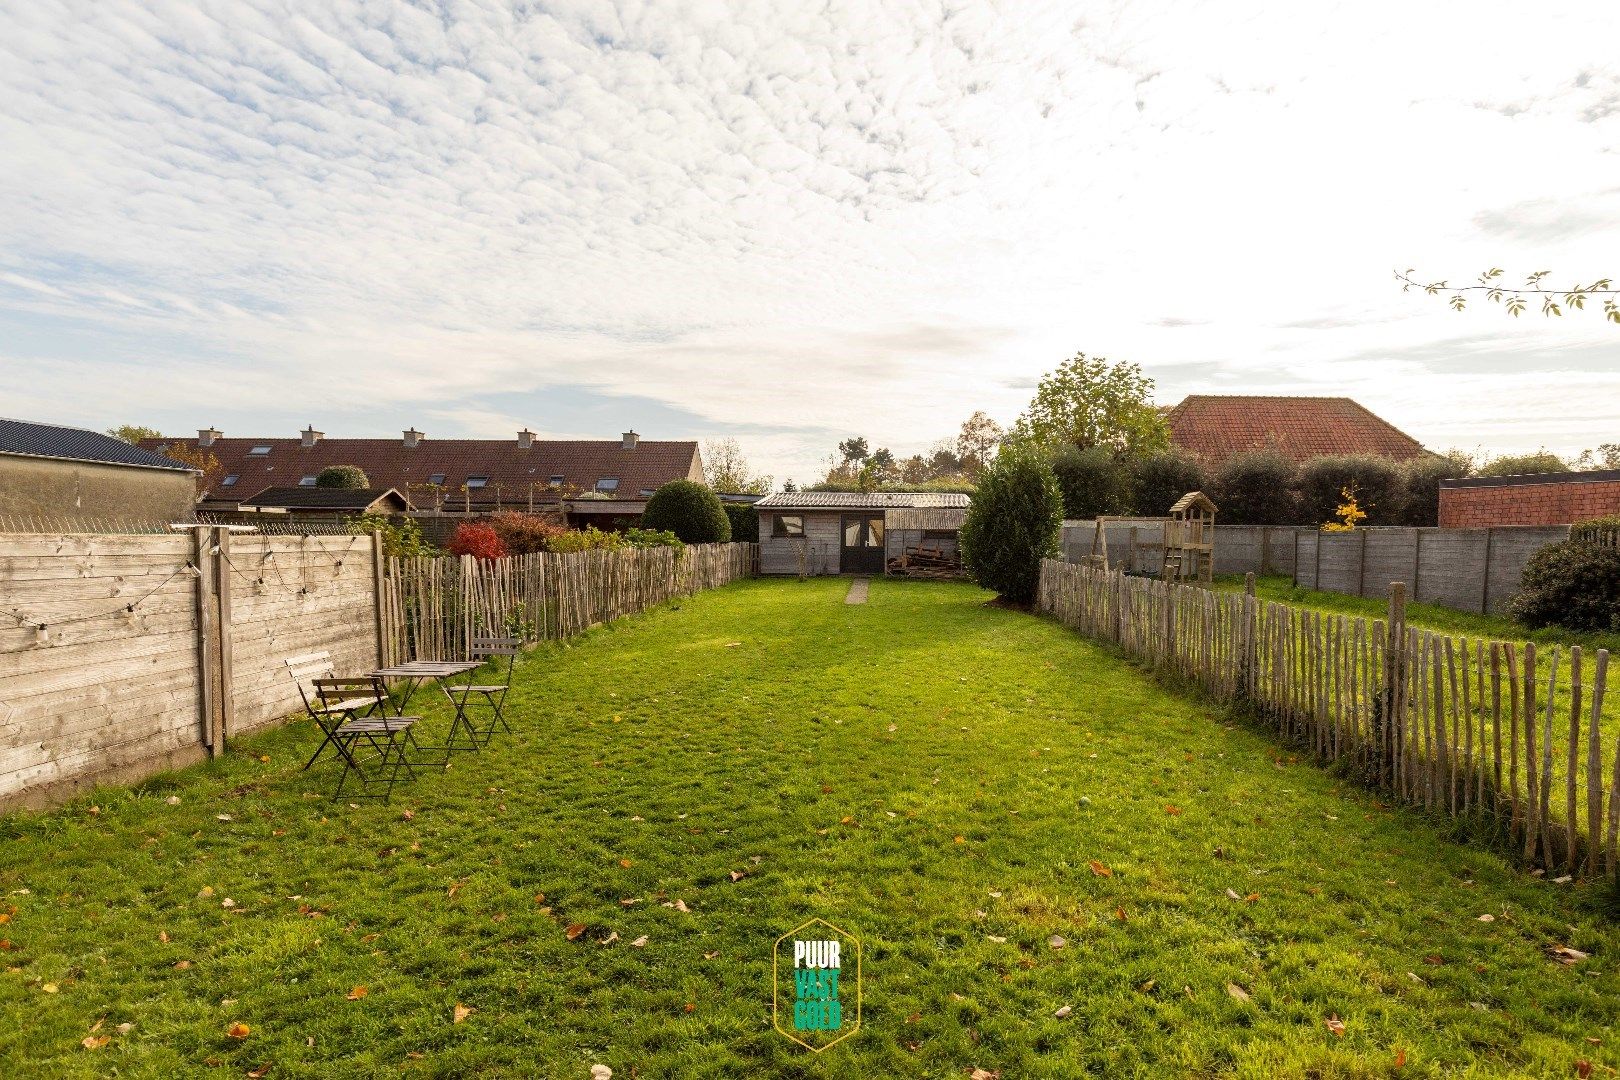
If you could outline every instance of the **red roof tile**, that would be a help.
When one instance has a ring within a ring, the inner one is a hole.
[[[1296,462],[1322,455],[1372,454],[1406,461],[1426,454],[1421,444],[1351,399],[1340,397],[1217,395],[1190,395],[1167,413],[1173,444],[1212,463],[1239,453],[1273,447]]]
[[[697,442],[642,440],[630,450],[619,441],[535,440],[528,449],[521,449],[516,440],[423,439],[414,447],[405,447],[401,439],[322,438],[308,448],[297,438],[217,438],[205,452],[214,454],[221,466],[207,495],[218,498],[259,491],[268,486],[291,486],[331,465],[356,465],[364,471],[373,488],[397,488],[417,506],[432,505],[423,488],[441,474],[447,499],[458,494],[469,477],[488,477],[487,485],[472,494],[492,500],[497,489],[508,504],[525,500],[532,489],[537,499],[551,495],[551,478],[560,476],[563,487],[577,493],[594,491],[600,479],[618,479],[614,497],[635,499],[673,479],[704,479]],[[142,446],[197,448],[197,439],[143,439]],[[268,447],[267,453],[252,454],[256,447]],[[238,478],[227,487],[225,480],[233,475]]]

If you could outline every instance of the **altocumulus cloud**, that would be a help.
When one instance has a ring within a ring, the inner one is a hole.
[[[1484,327],[1392,291],[1388,268],[1407,261],[1453,275],[1495,264],[1613,274],[1618,74],[1608,46],[1620,24],[1607,8],[1529,19],[1507,4],[1480,3],[1462,21],[1400,4],[1130,4],[476,3],[33,3],[0,13],[0,360],[26,373],[15,411],[95,423],[155,416],[181,428],[225,414],[248,424],[316,410],[329,429],[384,431],[426,412],[445,433],[504,434],[515,420],[573,433],[567,414],[532,416],[532,403],[584,392],[647,404],[679,434],[755,431],[764,466],[803,475],[821,447],[850,430],[920,446],[979,406],[1010,419],[1037,374],[1077,347],[1159,369],[1164,397],[1202,388],[1355,394],[1432,441],[1490,441],[1494,413],[1514,413],[1512,443],[1576,447],[1615,427],[1615,410],[1572,420],[1526,386],[1557,375],[1620,398],[1597,324],[1490,324],[1492,367],[1518,356],[1513,378],[1467,377],[1473,429],[1437,400]]]

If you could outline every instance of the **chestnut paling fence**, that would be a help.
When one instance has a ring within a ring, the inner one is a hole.
[[[536,553],[479,561],[470,556],[429,558],[386,558],[379,577],[379,637],[386,666],[413,660],[466,659],[476,636],[516,636],[527,642],[568,637],[601,623],[668,601],[756,574],[759,548],[754,544],[733,543],[615,550],[596,550],[564,554]]]
[[[1049,559],[1042,564],[1036,607],[1088,636],[1108,641],[1155,667],[1192,681],[1221,701],[1248,706],[1286,739],[1305,746],[1325,761],[1343,761],[1361,780],[1409,804],[1483,824],[1530,863],[1573,875],[1613,874],[1620,863],[1620,693],[1606,698],[1609,652],[1449,636],[1406,625],[1404,584],[1392,584],[1388,618],[1369,620],[1260,600],[1252,593],[1223,592],[1112,573]]]

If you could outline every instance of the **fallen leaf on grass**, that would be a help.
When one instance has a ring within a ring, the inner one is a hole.
[[[1393,1066],[1396,1069],[1403,1069],[1407,1060],[1407,1055],[1405,1049],[1398,1049],[1395,1055]]]
[[[703,959],[708,960],[714,959],[720,956],[720,951],[714,951],[712,952],[705,952],[703,955]]]
[[[649,938],[645,935],[643,935],[630,942],[631,947],[638,948],[644,948],[648,943]]]
[[[734,883],[747,876],[745,872],[735,870],[730,872],[730,878]]]
[[[565,932],[567,940],[572,941],[577,939],[586,931],[586,925],[582,923],[574,923],[567,927]]]
[[[182,960],[176,962],[173,966],[175,969],[182,970],[188,969],[193,966],[191,961],[187,960]]]
[[[691,1013],[695,1011],[696,1007],[695,1003],[688,1002],[684,1007],[684,1011],[687,1013]]]
[[[605,1065],[599,1064],[592,1064],[590,1071],[590,1080],[611,1080],[612,1074],[611,1068]]]
[[[260,1080],[269,1075],[272,1070],[272,1065],[268,1062],[260,1065],[254,1069],[247,1071],[246,1076],[251,1080]]]
[[[1236,1000],[1247,1003],[1252,1001],[1250,994],[1236,983],[1228,982],[1225,987],[1227,993]]]
[[[1484,922],[1495,922],[1495,916],[1489,913],[1479,915],[1477,921]]]
[[[106,1046],[111,1040],[111,1036],[87,1036],[82,1040],[81,1045],[88,1050],[97,1050]]]
[[[1055,949],[1060,949],[1066,946],[1067,942],[1065,938],[1059,935],[1052,935],[1047,942],[1050,948]]]
[[[1345,1032],[1345,1025],[1338,1017],[1336,1013],[1332,1013],[1325,1021],[1327,1027],[1335,1036],[1343,1038]]]
[[[134,1029],[135,1024],[131,1022],[125,1022],[118,1025],[115,1030],[120,1034],[125,1034]]]
[[[367,987],[363,985],[357,985],[350,990],[346,996],[347,1000],[353,1001],[362,999],[368,995],[369,991]]]
[[[1585,1080],[1591,1076],[1592,1070],[1592,1063],[1584,1059],[1578,1059],[1575,1064],[1577,1077]]]
[[[1053,1014],[1055,1018],[1062,1019],[1066,1018],[1072,1013],[1072,1007],[1068,1005],[1064,1005],[1058,1009]]]
[[[1178,816],[1182,814],[1182,809],[1173,805],[1166,805],[1164,808],[1166,814],[1173,816]]]
[[[954,838],[953,842],[957,844],[963,844],[966,842],[963,836],[957,834]]]
[[[1000,1072],[975,1068],[970,1075],[969,1080],[1000,1080],[1001,1076]]]
[[[1116,907],[1115,915],[1117,920],[1123,922],[1128,921],[1127,916],[1122,907]]]
[[[631,860],[622,858],[618,862],[621,867],[626,868],[630,868],[632,864]]]
[[[250,1035],[251,1031],[250,1027],[244,1023],[236,1022],[228,1028],[226,1033],[228,1037],[238,1040],[244,1040]]]
[[[1095,876],[1104,877],[1111,877],[1113,873],[1111,869],[1099,861],[1095,860],[1091,860],[1088,865],[1090,870]]]
[[[170,938],[166,931],[160,931],[158,937],[159,941],[162,943],[169,943]]]
[[[987,935],[988,940],[995,943],[1006,943],[1006,937],[993,935]]]
[[[1549,956],[1565,966],[1571,966],[1590,957],[1588,953],[1566,946],[1560,945],[1550,945],[1548,949]]]
[[[612,931],[608,937],[600,940],[599,945],[609,945],[621,939],[619,935],[616,931]]]
[[[1254,903],[1260,899],[1260,895],[1257,893],[1250,893],[1243,898],[1244,901],[1248,903]]]
[[[1240,901],[1243,897],[1234,890],[1228,887],[1225,891],[1228,898],[1235,901]]]
[[[453,1014],[453,1024],[462,1024],[475,1010],[458,1002],[454,1007]]]

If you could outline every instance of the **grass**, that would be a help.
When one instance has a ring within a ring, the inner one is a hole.
[[[705,594],[525,658],[510,706],[517,732],[383,804],[334,805],[320,795],[331,776],[297,771],[314,738],[304,722],[243,741],[224,760],[40,814],[0,818],[0,936],[0,1075],[238,1076],[268,1063],[273,1077],[436,1076],[584,1077],[599,1062],[621,1077],[960,1077],[978,1067],[1006,1076],[1571,1076],[1579,1059],[1615,1066],[1620,935],[1586,908],[1584,891],[1522,876],[1493,854],[1450,843],[1421,815],[1382,805],[1049,621],[983,604],[988,595],[963,585],[875,581],[866,606],[844,606],[842,580],[753,581]],[[815,1057],[770,1028],[772,940],[817,915],[862,938],[864,1023],[853,1037]],[[1546,955],[1555,943],[1593,954],[1567,968]]]

